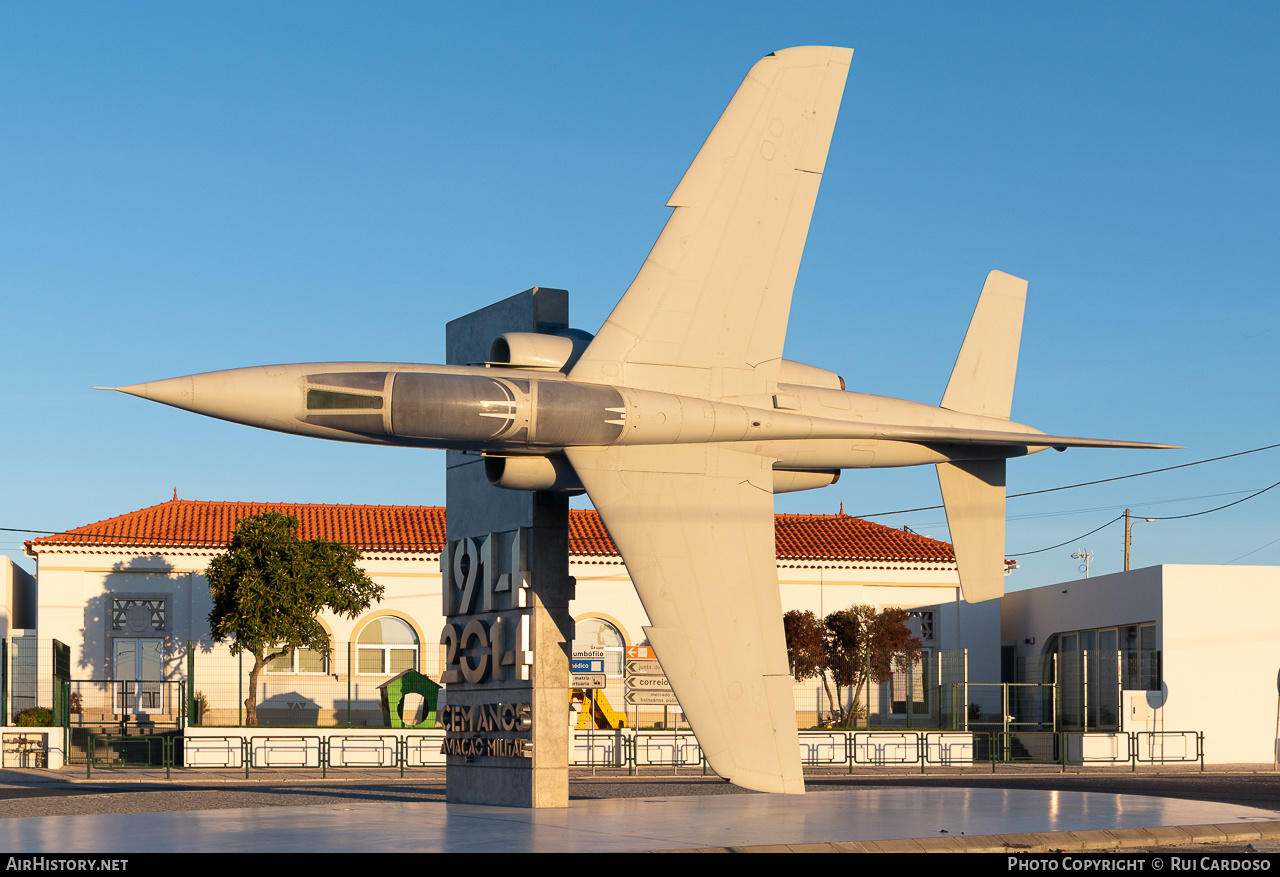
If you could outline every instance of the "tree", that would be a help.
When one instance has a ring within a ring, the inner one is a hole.
[[[878,612],[870,605],[855,605],[829,614],[819,625],[813,612],[790,611],[784,615],[784,629],[787,639],[788,656],[794,679],[820,678],[839,727],[851,727],[858,715],[860,699],[868,681],[880,683],[888,680],[895,669],[906,670],[919,660],[922,644],[906,625],[907,611],[899,609],[888,609]],[[835,682],[836,692],[832,698],[829,680]]]
[[[863,690],[868,682],[883,683],[891,678],[894,669],[906,671],[920,658],[922,644],[906,625],[908,613],[901,609],[885,609],[878,613],[869,605],[861,604],[830,614],[824,621],[828,667],[836,683],[838,708],[843,714],[842,726],[850,727],[858,716]],[[846,709],[843,690],[850,691],[849,705]]]
[[[784,614],[783,621],[791,674],[796,681],[820,676],[825,668],[824,634],[822,625],[812,611],[791,610]]]
[[[373,582],[357,565],[361,553],[349,546],[321,539],[304,541],[298,537],[299,520],[288,515],[272,512],[240,519],[226,553],[212,560],[206,571],[214,607],[208,617],[213,638],[219,642],[231,639],[231,654],[248,653],[254,657],[245,704],[247,725],[257,725],[257,688],[259,676],[269,661],[290,655],[297,648],[312,648],[327,656],[331,649],[327,635],[316,616],[326,609],[344,618],[355,618],[382,597],[384,587]]]
[[[835,700],[832,695],[827,674],[827,656],[824,625],[812,611],[790,610],[783,615],[784,630],[790,671],[793,678],[799,681],[812,678],[820,678],[829,704],[834,708]]]

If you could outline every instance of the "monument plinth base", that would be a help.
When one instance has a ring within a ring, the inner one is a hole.
[[[565,807],[568,803],[570,649],[574,630],[568,607],[574,585],[568,574],[568,498],[557,494],[500,489],[490,485],[481,455],[450,451],[447,466],[447,543],[442,559],[446,625],[440,641],[446,646],[445,701],[440,718],[446,729],[446,800],[450,802],[529,807]],[[465,365],[488,361],[492,339],[506,332],[553,332],[568,327],[568,293],[562,290],[532,289],[449,323],[446,330],[447,363]]]

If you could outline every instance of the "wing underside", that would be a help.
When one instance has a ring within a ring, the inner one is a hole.
[[[738,785],[761,791],[799,793],[804,791],[791,681],[786,657],[773,533],[772,460],[716,445],[568,448],[568,456],[625,561],[650,621],[646,632],[713,770]]]
[[[675,210],[630,287],[573,370],[572,380],[614,384],[708,398],[765,391],[764,383],[775,377],[783,346],[792,292],[853,51],[830,47],[803,47],[779,51],[759,61],[750,71],[669,200]]]

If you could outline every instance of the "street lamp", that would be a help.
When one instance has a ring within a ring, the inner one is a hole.
[[[1124,514],[1125,526],[1124,549],[1124,571],[1130,571],[1130,555],[1132,536],[1132,527],[1134,523],[1141,522],[1150,522],[1158,520],[1153,518],[1133,519],[1131,516],[1130,509],[1126,508]]]

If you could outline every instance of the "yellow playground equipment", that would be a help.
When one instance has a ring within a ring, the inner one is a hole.
[[[584,730],[592,728],[592,719],[594,715],[594,729],[599,730],[615,730],[626,726],[626,715],[613,709],[603,691],[595,690],[593,699],[591,690],[572,689],[571,703],[580,705],[577,729]]]

